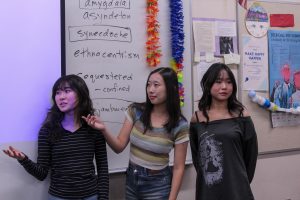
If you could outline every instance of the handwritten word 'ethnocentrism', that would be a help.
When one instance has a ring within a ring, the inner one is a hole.
[[[130,9],[130,0],[80,0],[80,8],[83,9],[108,9],[119,8]]]
[[[110,72],[110,73],[93,74],[81,73],[76,74],[86,80],[91,80],[93,84],[97,80],[106,80],[123,81],[132,81],[133,79],[133,74],[123,74]]]
[[[127,52],[125,49],[124,51],[118,50],[110,52],[106,51],[95,50],[91,50],[88,48],[84,48],[76,50],[75,51],[73,55],[75,56],[73,57],[90,58],[99,57],[105,59],[140,59],[140,57],[139,53],[133,52]]]
[[[105,40],[112,41],[127,42],[131,42],[132,38],[131,29],[128,27],[111,26],[105,25],[95,25],[91,26],[72,26],[68,27],[69,29],[69,41],[72,42],[88,40]]]

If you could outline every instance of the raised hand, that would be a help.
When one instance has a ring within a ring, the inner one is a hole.
[[[20,151],[16,149],[11,146],[8,147],[10,148],[3,150],[4,153],[10,157],[20,160],[22,160],[26,157],[25,154]]]
[[[85,117],[86,116],[82,116],[82,118],[86,121],[88,125],[95,129],[103,131],[104,129],[105,131],[105,125],[101,120],[100,118],[94,115],[90,115],[89,113],[89,115]]]

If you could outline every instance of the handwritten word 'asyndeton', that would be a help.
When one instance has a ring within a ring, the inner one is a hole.
[[[90,11],[84,12],[83,17],[84,20],[89,20],[99,22],[101,23],[103,21],[113,20],[117,21],[122,20],[129,20],[131,19],[131,15],[129,14],[127,14],[122,11],[119,12],[114,10],[106,14],[105,13],[91,12]]]
[[[110,41],[127,42],[131,42],[132,38],[131,29],[128,27],[111,26],[107,25],[93,25],[91,26],[72,26],[68,27],[69,31],[69,40],[70,42],[74,42],[88,40],[105,40]]]

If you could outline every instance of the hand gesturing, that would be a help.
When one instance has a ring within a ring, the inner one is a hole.
[[[26,156],[20,151],[16,149],[11,146],[8,147],[10,148],[3,150],[4,153],[10,157],[20,160],[23,160]]]
[[[85,117],[86,116],[82,116],[82,118],[86,121],[88,125],[95,129],[100,130],[101,130],[101,131],[105,129],[105,125],[104,124],[99,117],[98,117],[94,115],[90,115],[89,113],[89,115]]]

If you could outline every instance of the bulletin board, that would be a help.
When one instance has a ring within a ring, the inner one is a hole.
[[[199,20],[218,21],[220,22],[225,21],[231,21],[236,23],[236,0],[209,0],[211,1],[203,0],[194,0],[192,10],[192,20],[195,21]],[[202,91],[200,85],[200,81],[207,68],[212,64],[216,62],[224,62],[223,57],[214,57],[214,60],[210,62],[206,62],[201,59],[201,62],[196,62],[194,56],[195,58],[195,45],[193,45],[192,61],[193,67],[193,111],[198,110],[198,102],[202,95]],[[230,67],[232,70],[237,79],[237,65],[231,65]],[[195,40],[195,35],[193,35],[193,39]],[[193,29],[193,34],[195,34],[194,31]],[[202,37],[201,35],[198,37]]]
[[[258,104],[252,102],[248,96],[248,91],[241,91],[240,98],[243,103],[249,111],[252,117],[257,133],[259,150],[260,154],[274,153],[278,152],[287,151],[300,150],[300,135],[299,126],[289,126],[272,128],[270,115],[269,111],[263,108],[258,106]],[[300,31],[300,12],[299,14],[300,6],[300,1],[290,1],[256,1],[265,9],[269,16],[272,14],[294,14],[295,26],[286,28],[270,27],[269,30],[283,30]],[[243,47],[242,44],[242,35],[250,35],[247,31],[245,25],[245,20],[246,10],[241,7],[242,6],[237,6],[238,29],[240,49],[240,53]],[[269,99],[269,91],[264,92],[257,92],[257,94],[266,98]],[[240,65],[239,72],[239,77],[242,77],[242,65]],[[248,8],[251,6],[254,1],[248,1]],[[241,56],[241,63],[243,63],[243,56]],[[241,79],[238,80],[241,86]]]
[[[106,124],[113,133],[117,135],[123,124],[125,117],[125,112],[129,104],[133,102],[144,102],[146,93],[145,91],[148,74],[155,68],[148,65],[146,61],[146,43],[147,39],[146,12],[147,1],[133,0],[98,1],[78,0],[69,1],[65,0],[61,0],[62,8],[62,60],[63,74],[76,74],[82,77],[88,85],[96,112]],[[190,1],[184,0],[182,2],[184,21],[184,30],[185,37],[184,41],[183,66],[184,106],[182,107],[183,113],[187,119],[191,117],[192,113],[191,75],[190,18]],[[171,53],[170,8],[169,4],[173,1],[158,1],[159,14],[158,14],[160,47],[162,55],[160,59],[161,63],[158,67],[170,67]],[[110,172],[122,172],[127,168],[129,159],[129,150],[128,146],[121,154],[115,154],[107,145],[108,153],[108,164]],[[187,158],[187,162],[191,163],[191,155],[188,151]]]

